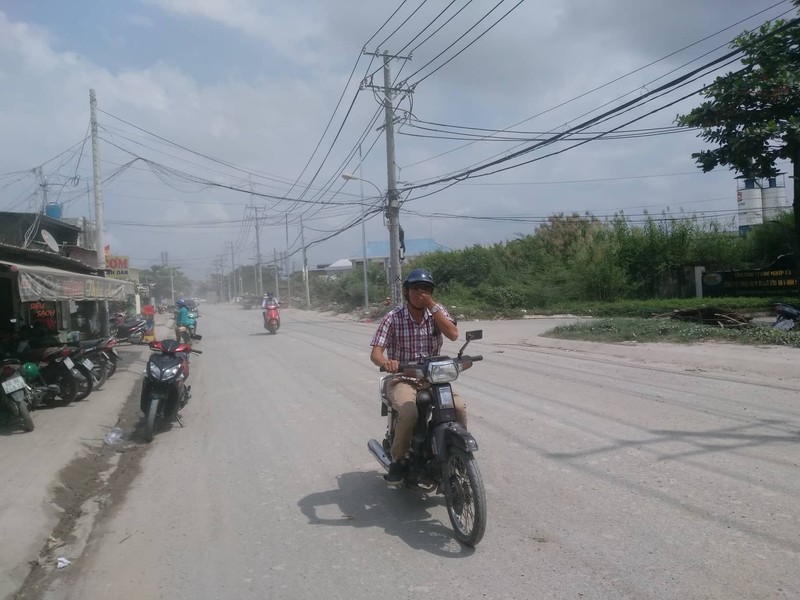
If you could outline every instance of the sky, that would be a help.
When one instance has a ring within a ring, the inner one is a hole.
[[[770,19],[794,16],[792,3],[764,0],[426,0],[41,0],[0,0],[0,210],[39,211],[46,201],[60,204],[64,216],[94,218],[89,90],[96,90],[105,238],[113,254],[129,256],[133,267],[146,268],[167,259],[197,281],[223,265],[255,263],[257,223],[261,253],[266,260],[286,252],[285,266],[300,270],[305,245],[309,268],[362,254],[362,225],[369,243],[389,239],[381,208],[387,185],[382,53],[387,52],[395,112],[395,161],[401,204],[400,220],[406,239],[430,238],[450,249],[499,243],[530,233],[551,214],[588,213],[604,218],[623,211],[634,224],[645,215],[693,216],[736,228],[736,174],[723,168],[703,175],[690,155],[705,147],[695,131],[674,129],[676,114],[688,112],[702,100],[694,93],[739,63],[720,63],[700,71],[683,86],[661,95],[655,89],[724,55],[733,37]],[[540,142],[638,97],[640,103],[586,129],[589,134],[533,148]],[[357,174],[367,182],[342,179],[342,173]]]

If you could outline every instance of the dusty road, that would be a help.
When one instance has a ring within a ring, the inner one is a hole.
[[[136,417],[129,409],[126,420],[130,441],[107,462],[109,483],[82,506],[95,508],[96,520],[84,526],[88,544],[75,532],[60,550],[73,564],[61,570],[39,569],[19,597],[55,599],[354,599],[431,597],[596,599],[800,598],[800,399],[800,351],[715,345],[684,347],[670,345],[618,346],[550,340],[536,337],[555,321],[460,323],[461,332],[482,327],[485,338],[469,347],[486,358],[455,383],[469,406],[470,427],[481,447],[477,455],[487,488],[489,523],[484,541],[473,551],[454,542],[442,499],[387,488],[365,445],[368,438],[381,436],[384,424],[375,395],[378,374],[368,361],[368,342],[375,325],[284,309],[282,329],[273,337],[259,331],[258,312],[208,305],[200,323],[203,354],[192,363],[193,400],[183,413],[186,427],[161,433],[148,448],[136,442]]]

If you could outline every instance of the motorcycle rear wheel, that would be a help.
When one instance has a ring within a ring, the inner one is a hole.
[[[28,432],[34,431],[34,423],[26,402],[22,402],[22,403],[18,405],[19,415],[23,423],[23,428]]]
[[[60,400],[53,400],[49,403],[58,406],[65,406],[74,401],[78,392],[78,385],[70,370],[66,372],[66,367],[58,371],[56,375],[50,379],[45,379],[46,383],[52,383],[58,386],[60,391],[59,394]]]
[[[107,359],[103,358],[96,358],[92,361],[94,366],[91,372],[94,379],[94,390],[99,390],[107,380],[109,371],[109,365]]]
[[[75,397],[75,401],[81,401],[90,395],[94,387],[94,384],[91,372],[86,367],[81,364],[77,364],[75,366],[81,377],[79,381],[77,377],[75,377],[78,389],[78,391]]]
[[[472,454],[458,448],[449,447],[448,458],[444,471],[444,479],[442,483],[445,495],[448,514],[457,538],[464,544],[468,546],[475,546],[480,542],[485,532],[487,516],[485,491],[483,482],[476,460]]]
[[[145,441],[149,443],[154,439],[159,400],[155,399],[151,399],[148,409],[146,420],[144,433]]]

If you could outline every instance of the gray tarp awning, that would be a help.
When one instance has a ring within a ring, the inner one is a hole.
[[[17,274],[20,300],[26,302],[42,300],[51,301],[74,300],[125,300],[127,296],[135,294],[135,284],[131,282],[72,272],[45,266],[25,265],[0,261],[0,265]]]

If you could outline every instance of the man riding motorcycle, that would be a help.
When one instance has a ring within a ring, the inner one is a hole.
[[[175,321],[175,339],[182,340],[187,344],[191,345],[191,329],[195,326],[196,321],[190,317],[190,313],[185,300],[182,298],[176,302],[176,306],[179,308]]]
[[[439,356],[444,336],[454,342],[459,336],[456,322],[442,305],[435,302],[432,296],[435,284],[430,272],[424,269],[413,269],[403,281],[403,295],[407,304],[395,308],[385,315],[371,341],[372,350],[370,357],[372,363],[390,373],[398,372],[400,363],[412,363],[423,357]],[[406,470],[404,460],[409,450],[413,431],[418,416],[416,398],[420,383],[417,379],[405,378],[394,380],[388,391],[388,397],[397,415],[394,440],[391,450],[392,459],[386,479],[392,485],[398,485],[403,482]],[[457,421],[466,427],[466,407],[458,394],[453,391]]]

